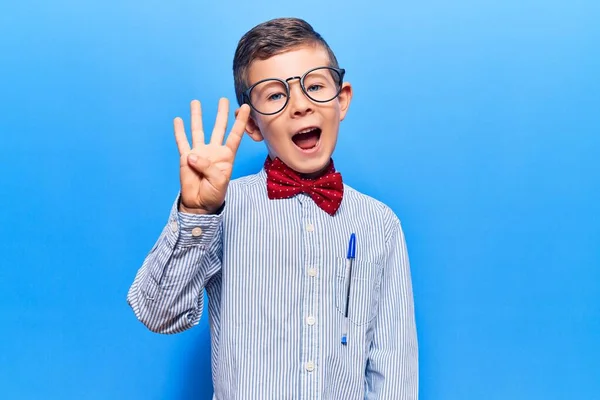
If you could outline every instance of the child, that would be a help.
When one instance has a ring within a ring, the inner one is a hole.
[[[416,399],[418,395],[418,351],[409,264],[401,223],[390,208],[344,184],[331,159],[336,143],[339,125],[348,111],[353,91],[328,44],[307,22],[289,17],[260,24],[241,37],[233,63],[237,99],[240,107],[230,134],[225,140],[228,112],[227,99],[220,99],[215,126],[208,145],[204,141],[200,104],[194,100],[191,105],[191,149],[180,117],[173,122],[180,156],[180,190],[166,226],[135,277],[127,298],[138,319],[154,332],[177,333],[197,325],[204,311],[203,289],[207,292],[212,345],[212,375],[216,399]],[[259,173],[230,181],[234,157],[245,131],[255,141],[265,141],[269,153]]]

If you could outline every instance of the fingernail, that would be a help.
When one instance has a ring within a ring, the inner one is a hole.
[[[188,156],[188,160],[192,163],[194,164],[196,163],[198,159],[197,155],[193,154],[191,154]]]

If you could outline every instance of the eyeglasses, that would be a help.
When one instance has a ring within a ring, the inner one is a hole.
[[[289,104],[290,90],[289,82],[298,79],[303,93],[311,100],[318,103],[325,103],[333,100],[340,94],[344,76],[346,70],[332,67],[318,67],[308,71],[303,75],[288,78],[284,80],[275,78],[266,79],[259,81],[243,92],[244,100],[247,103],[257,112],[264,115],[273,115],[279,113]]]

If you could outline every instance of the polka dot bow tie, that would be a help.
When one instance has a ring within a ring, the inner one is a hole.
[[[300,193],[304,193],[310,196],[319,207],[332,216],[336,213],[341,203],[343,196],[343,184],[341,174],[335,171],[332,159],[326,172],[319,177],[314,179],[303,178],[296,172],[291,169],[278,158],[272,161],[268,156],[264,165],[267,175],[267,185],[268,197],[271,199],[283,199],[292,197]]]

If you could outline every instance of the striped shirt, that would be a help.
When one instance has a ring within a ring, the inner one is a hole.
[[[167,224],[138,271],[128,293],[127,300],[138,319],[152,331],[167,334],[180,332],[197,325],[205,310],[204,289],[209,300],[207,305],[211,336],[211,365],[215,399],[312,399],[418,399],[418,350],[409,263],[404,236],[399,219],[386,205],[345,185],[343,201],[336,215],[332,217],[319,208],[308,196],[301,194],[290,199],[268,200],[266,186],[266,173],[263,167],[258,173],[230,181],[223,211],[216,215],[194,215],[177,212],[178,201],[174,202]],[[346,275],[346,257],[351,233],[356,234],[356,254],[350,279]],[[344,346],[341,341],[347,295],[346,286],[347,278],[351,286],[348,314],[348,342]]]

